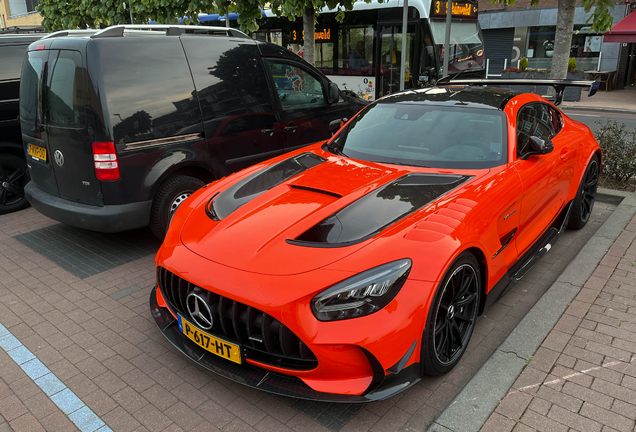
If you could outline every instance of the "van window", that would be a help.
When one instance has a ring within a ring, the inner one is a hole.
[[[183,37],[182,41],[190,66],[200,102],[203,119],[207,128],[214,128],[213,122],[217,120],[250,113],[263,113],[266,117],[248,117],[253,120],[266,118],[273,119],[274,115],[270,91],[268,87],[264,68],[260,59],[258,48],[252,44],[238,44],[232,40],[224,38],[215,39],[213,44],[208,38],[187,38]],[[215,131],[210,131],[212,136]]]
[[[2,47],[2,67],[0,67],[0,81],[19,79],[22,64],[25,52],[27,51],[28,45],[18,45],[16,46],[6,46]]]
[[[82,127],[84,123],[84,117],[86,102],[82,66],[81,54],[77,51],[59,50],[52,50],[49,57],[47,86],[45,98],[48,125],[56,127]]]
[[[321,81],[307,70],[299,66],[284,62],[267,59],[267,63],[272,74],[278,96],[283,110],[291,110],[301,108],[316,107],[326,105],[326,101],[324,97]]]
[[[45,60],[48,55],[48,51],[39,51],[35,52],[29,52],[25,58],[22,72],[20,90],[20,116],[21,120],[31,123],[33,123],[37,115],[37,107],[38,87],[41,77]]]
[[[117,143],[126,143],[144,141],[198,132],[202,129],[199,104],[194,95],[194,86],[189,68],[179,38],[148,36],[140,37],[133,36],[118,38],[106,38],[93,41],[88,47],[88,61],[91,75],[99,76],[102,81],[102,103],[107,122],[111,124],[113,140]],[[212,43],[212,38],[207,38],[206,43]]]

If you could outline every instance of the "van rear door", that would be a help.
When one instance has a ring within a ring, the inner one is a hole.
[[[81,52],[72,50],[48,50],[48,58],[45,59],[44,72],[40,80],[39,95],[38,99],[41,109],[43,124],[40,142],[46,147],[47,155],[45,159],[34,155],[29,142],[25,142],[27,153],[34,160],[30,163],[33,181],[42,190],[51,193],[52,187],[50,183],[54,180],[57,190],[57,196],[75,202],[91,205],[103,205],[101,186],[95,175],[92,150],[92,141],[87,122],[88,93],[87,76]]]

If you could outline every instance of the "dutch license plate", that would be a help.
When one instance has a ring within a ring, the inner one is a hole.
[[[177,313],[179,327],[180,331],[191,340],[204,349],[216,355],[236,363],[240,364],[242,363],[239,346],[215,337],[199,329],[180,315]]]
[[[28,146],[28,154],[35,158],[44,161],[48,160],[47,159],[47,153],[46,148],[29,143]]]

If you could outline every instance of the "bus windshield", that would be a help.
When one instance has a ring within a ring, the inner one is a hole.
[[[485,67],[483,63],[483,44],[477,21],[468,21],[466,22],[455,22],[451,23],[449,68],[450,72],[462,71],[468,69],[475,70],[483,69]],[[440,61],[443,65],[445,36],[446,30],[446,23],[443,21],[431,21],[430,26],[434,41],[439,50],[441,59]]]

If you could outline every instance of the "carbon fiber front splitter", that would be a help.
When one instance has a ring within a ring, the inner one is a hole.
[[[369,402],[386,399],[409,388],[420,380],[419,364],[415,364],[403,369],[400,373],[380,376],[375,376],[372,384],[374,388],[369,392],[362,395],[348,395],[320,392],[313,390],[299,378],[269,371],[246,363],[239,365],[210,353],[185,337],[180,331],[177,322],[167,309],[158,306],[155,287],[151,293],[150,300],[150,307],[152,315],[159,329],[170,343],[197,364],[223,377],[250,387],[283,396],[327,402],[342,402],[346,403]]]

